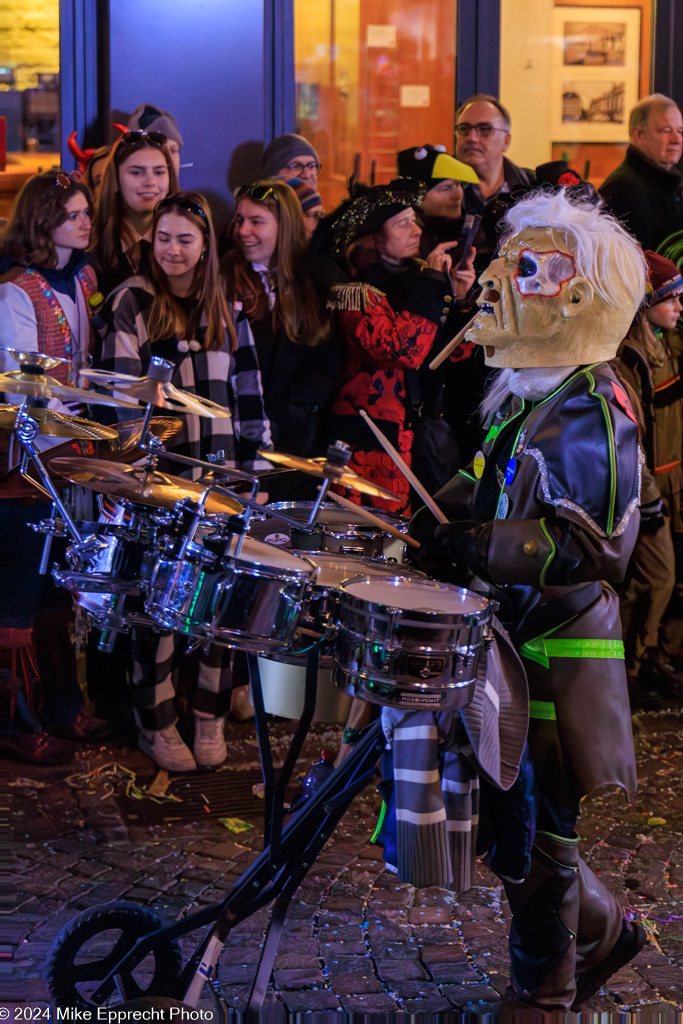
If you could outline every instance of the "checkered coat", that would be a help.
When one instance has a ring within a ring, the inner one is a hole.
[[[238,468],[252,472],[270,468],[270,464],[258,458],[257,448],[271,446],[270,424],[264,409],[261,376],[251,330],[245,317],[239,316],[235,325],[238,341],[236,352],[230,353],[228,343],[220,350],[181,352],[176,337],[151,343],[148,336],[147,323],[154,295],[153,286],[145,277],[132,277],[113,291],[99,314],[96,325],[101,338],[101,349],[95,364],[104,369],[140,377],[146,375],[152,356],[159,356],[176,364],[172,382],[178,388],[211,400],[230,409],[231,417],[212,419],[189,415],[183,416],[184,428],[166,445],[169,451],[204,460],[208,454],[223,450],[227,461]],[[119,410],[119,419],[132,418],[128,410]],[[201,343],[204,336],[201,325],[196,340]]]

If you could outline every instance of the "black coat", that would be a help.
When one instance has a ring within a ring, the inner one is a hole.
[[[619,218],[645,249],[656,250],[669,234],[683,229],[683,200],[681,194],[683,176],[676,168],[669,171],[657,166],[639,151],[637,147],[629,145],[624,160],[605,180],[599,190],[609,211]]]

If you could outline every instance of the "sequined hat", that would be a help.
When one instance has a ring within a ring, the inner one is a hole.
[[[386,222],[404,209],[420,205],[428,188],[424,183],[408,178],[397,178],[386,185],[371,186],[348,206],[334,224],[332,230],[336,253],[343,255],[354,240],[379,231]]]

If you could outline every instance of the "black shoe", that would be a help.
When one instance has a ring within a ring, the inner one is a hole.
[[[75,753],[75,748],[74,744],[63,739],[54,738],[43,732],[36,734],[20,734],[0,737],[0,753],[12,760],[38,765],[53,766],[66,764],[73,760]]]
[[[51,736],[79,743],[97,743],[113,734],[110,723],[90,716],[81,711],[77,715],[73,722],[67,725],[48,726],[47,730]]]
[[[619,938],[609,955],[599,963],[577,977],[577,995],[571,1010],[575,1011],[596,994],[613,974],[628,963],[640,952],[647,940],[646,934],[641,925],[635,922],[624,920]]]

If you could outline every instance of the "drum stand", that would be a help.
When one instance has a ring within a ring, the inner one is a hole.
[[[128,903],[112,903],[85,911],[69,923],[58,938],[49,961],[48,979],[58,1006],[102,1006],[116,989],[124,1003],[140,997],[171,997],[190,1007],[196,1007],[206,984],[218,1008],[228,1010],[217,990],[218,958],[232,928],[274,900],[262,952],[246,1010],[257,1012],[264,1000],[290,900],[355,796],[376,776],[376,764],[385,745],[379,720],[366,729],[351,753],[286,822],[285,792],[310,726],[315,706],[319,651],[317,645],[308,652],[303,712],[278,777],[275,773],[256,655],[248,655],[257,731],[265,785],[265,834],[263,851],[238,880],[223,901],[163,927],[154,914]],[[94,936],[117,926],[122,933],[113,950],[100,960],[75,963],[79,950]],[[137,966],[151,953],[156,964],[165,963],[159,978],[156,971],[148,989],[141,990],[132,974]],[[177,939],[207,925],[209,929],[183,967],[175,943]],[[99,983],[85,1001],[76,986],[85,981]]]

